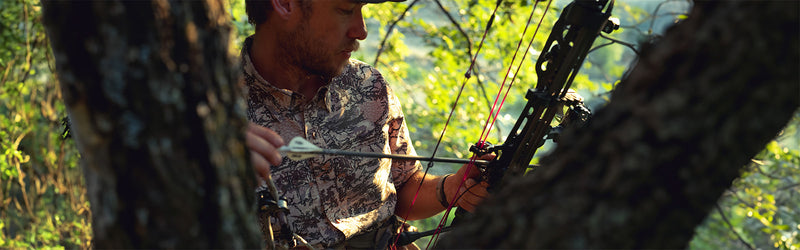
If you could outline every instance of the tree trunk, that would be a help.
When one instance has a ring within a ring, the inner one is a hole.
[[[616,89],[609,104],[598,112],[585,129],[566,131],[552,155],[542,159],[540,169],[515,181],[480,207],[474,219],[441,240],[441,247],[449,248],[685,248],[694,233],[694,228],[701,223],[722,193],[738,177],[743,166],[763,148],[787,123],[800,102],[798,19],[798,1],[718,1],[697,3],[689,18],[669,31],[661,41],[645,50],[637,65]]]
[[[254,219],[254,175],[247,161],[243,133],[245,125],[244,108],[236,81],[237,69],[229,53],[230,22],[221,0],[191,1],[43,1],[44,18],[55,57],[60,82],[75,138],[79,147],[91,205],[94,247],[102,248],[260,248],[260,235]]]

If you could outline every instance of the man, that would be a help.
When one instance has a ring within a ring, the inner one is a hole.
[[[452,197],[463,194],[455,205],[471,210],[486,196],[486,184],[477,182],[478,170],[465,165],[453,177],[424,175],[418,162],[338,156],[319,156],[300,161],[283,158],[276,149],[292,138],[299,136],[320,147],[353,151],[376,152],[415,155],[399,101],[377,70],[362,62],[349,59],[350,53],[358,49],[358,41],[367,37],[362,11],[366,3],[379,3],[387,0],[272,0],[264,1],[246,0],[247,12],[256,29],[255,34],[246,40],[242,52],[243,79],[248,97],[248,119],[252,122],[248,130],[247,141],[256,170],[263,178],[271,174],[279,192],[288,202],[289,211],[288,220],[292,229],[312,245],[325,248],[360,247],[367,241],[369,248],[385,246],[390,239],[379,235],[388,227],[395,214],[411,220],[426,218],[441,212]],[[459,191],[461,178],[468,169],[470,177]]]

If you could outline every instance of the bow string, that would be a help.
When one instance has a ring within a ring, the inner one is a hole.
[[[524,40],[535,12],[540,1],[535,1],[520,37],[515,50],[497,94],[489,115],[476,144],[477,150],[481,150],[485,149],[487,140],[491,130],[493,128],[501,109],[508,95],[516,77],[524,62],[524,60],[537,35],[546,14],[553,1],[549,0],[532,36],[526,48],[523,53],[519,66],[513,75],[510,74]],[[498,10],[502,3],[502,0],[497,0],[494,8],[485,28],[481,39],[466,71],[457,95],[449,113],[442,131],[433,150],[434,157],[446,133],[448,126],[457,107],[461,96],[466,85],[471,76],[481,50],[494,21]],[[454,196],[449,201],[444,215],[433,232],[434,238],[429,242],[427,247],[438,239],[439,232],[443,230],[448,217],[453,207],[460,197]],[[460,179],[458,190],[462,188],[469,174],[469,169]],[[421,189],[422,182],[417,188],[415,197],[410,205],[409,211],[413,208],[418,194]],[[434,163],[430,161],[424,172],[423,181],[432,167]],[[392,245],[403,245],[411,242],[398,242],[401,237],[399,234]],[[478,155],[473,152],[471,159],[470,165],[474,165]],[[430,233],[423,233],[418,236],[426,236]],[[404,223],[407,219],[408,215],[404,215]],[[504,88],[506,90],[504,95],[503,93]]]
[[[487,148],[487,140],[502,107],[533,43],[546,14],[553,1],[549,0],[545,9],[514,73],[511,72],[539,1],[535,2],[521,35],[489,115],[478,141],[471,150],[473,162],[479,155],[475,154],[497,153],[497,158],[489,162],[485,170],[491,190],[496,190],[510,177],[523,175],[537,149],[548,139],[556,140],[560,128],[550,127],[550,123],[559,113],[563,113],[563,106],[568,105],[578,118],[571,119],[585,122],[590,113],[582,104],[582,99],[573,97],[569,89],[593,42],[601,31],[608,33],[618,28],[619,24],[609,17],[615,0],[576,0],[565,7],[553,28],[536,63],[535,68],[538,78],[536,88],[530,89],[526,95],[528,102],[503,145]],[[433,156],[437,152],[459,100],[475,66],[477,59],[502,0],[498,0],[485,29],[481,40],[466,72],[457,96],[433,151]],[[450,199],[449,204],[434,232],[417,234],[421,236],[433,235],[426,248],[437,241],[439,234],[444,228],[452,208],[460,197],[456,195]],[[402,237],[398,235],[392,246],[408,244],[414,240],[410,237],[404,237],[405,242],[397,242]],[[462,188],[469,175],[469,170],[461,178],[458,189]],[[459,207],[454,224],[465,211]],[[424,177],[433,166],[431,161],[425,170]],[[416,199],[416,194],[408,210],[413,208]],[[416,193],[421,189],[421,182]]]

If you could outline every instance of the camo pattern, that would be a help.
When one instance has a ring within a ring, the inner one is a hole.
[[[342,74],[320,89],[310,103],[303,103],[301,94],[284,89],[278,89],[263,79],[256,71],[248,54],[252,38],[247,38],[242,53],[243,82],[248,98],[248,120],[276,131],[287,142],[292,138],[299,136],[320,147],[352,151],[373,152],[416,155],[408,133],[399,101],[378,71],[365,63],[351,59]],[[312,245],[333,246],[354,235],[372,229],[393,215],[397,198],[396,192],[420,166],[417,161],[407,161],[324,155],[300,161],[295,161],[284,157],[281,165],[272,167],[271,172],[279,193],[288,201],[289,211],[288,220],[292,229]],[[259,221],[267,238],[266,221],[262,216]],[[264,190],[264,185],[256,191]],[[273,222],[273,232],[277,230]]]

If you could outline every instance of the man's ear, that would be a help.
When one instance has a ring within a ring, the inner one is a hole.
[[[273,10],[280,18],[288,20],[293,13],[299,11],[299,6],[297,5],[297,1],[293,0],[271,0],[271,4],[273,5]]]

